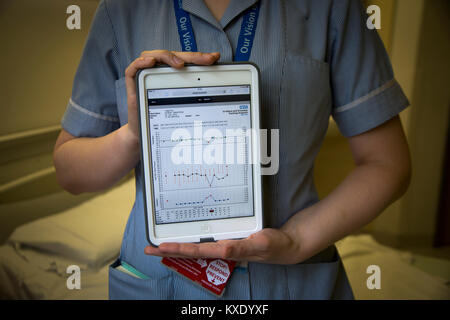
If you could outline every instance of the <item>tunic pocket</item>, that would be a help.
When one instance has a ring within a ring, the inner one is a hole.
[[[120,259],[118,259],[109,266],[109,298],[115,300],[162,300],[160,299],[168,300],[173,299],[172,287],[171,282],[171,277],[169,276],[157,278],[141,279],[134,277],[116,269],[117,266],[120,265]]]
[[[331,91],[329,81],[329,66],[327,63],[303,56],[293,52],[287,51],[286,58],[282,81],[280,96],[280,134],[282,138],[281,142],[290,147],[282,149],[287,151],[287,155],[280,160],[288,164],[295,165],[301,163],[303,158],[313,150],[318,151],[321,141],[324,137],[327,129],[332,106]]]
[[[198,300],[209,299],[207,300],[217,299],[226,300],[230,299],[245,300],[250,300],[250,287],[248,270],[238,271],[239,270],[234,270],[229,280],[221,297],[215,295],[199,285],[179,274],[175,273],[173,274],[174,299],[189,300],[193,299]]]
[[[280,91],[279,128],[280,163],[278,175],[277,202],[278,206],[276,224],[278,228],[293,214],[317,201],[318,199],[313,180],[313,165],[327,131],[332,105],[331,90],[329,82],[329,67],[327,63],[310,58],[288,50],[286,54]]]
[[[299,264],[286,266],[286,270],[288,279],[288,291],[291,299],[311,299],[315,300],[332,299],[353,299],[353,294],[341,259],[335,246],[333,245],[315,256]]]
[[[334,295],[334,290],[338,277],[342,276],[340,259],[337,258],[336,260],[329,262],[312,263],[304,264],[299,264],[286,267],[288,279],[288,288],[290,299],[311,299],[315,300],[320,299],[332,299]]]

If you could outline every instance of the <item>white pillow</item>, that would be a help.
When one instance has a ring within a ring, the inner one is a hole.
[[[61,213],[43,218],[18,227],[12,234],[8,240],[10,244],[14,245],[18,250],[23,249],[20,253],[32,262],[34,256],[29,249],[32,249],[55,256],[55,261],[59,258],[77,262],[82,265],[93,268],[99,268],[119,253],[124,228],[134,200],[134,178],[107,192]]]

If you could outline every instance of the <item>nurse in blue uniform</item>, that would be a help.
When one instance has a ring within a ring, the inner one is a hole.
[[[280,164],[277,174],[264,177],[264,209],[267,228],[247,239],[200,244],[164,244],[157,248],[149,247],[146,238],[141,176],[136,174],[136,199],[125,230],[119,258],[110,268],[109,291],[110,299],[215,299],[213,295],[163,266],[160,262],[161,256],[216,257],[248,262],[247,266],[233,273],[222,299],[353,299],[352,291],[334,243],[368,223],[404,192],[409,182],[410,170],[409,152],[398,114],[409,104],[394,76],[387,54],[375,30],[366,28],[367,17],[359,0],[178,0],[174,1],[102,0],[97,10],[74,81],[72,94],[62,121],[62,130],[55,147],[54,158],[58,180],[63,187],[73,193],[99,191],[110,187],[133,168],[140,173],[136,95],[134,79],[137,70],[163,63],[181,69],[185,63],[208,65],[217,61],[226,62],[248,60],[257,64],[261,71],[261,128],[279,129]],[[330,116],[335,120],[342,134],[347,137],[355,162],[355,168],[329,196],[319,201],[313,179],[313,165],[327,130]],[[247,57],[240,54],[243,22],[252,10],[258,14],[251,19],[254,37]],[[187,17],[192,38],[188,49],[180,36],[178,19],[180,14]],[[134,278],[114,268],[122,259],[150,278],[146,279]]]

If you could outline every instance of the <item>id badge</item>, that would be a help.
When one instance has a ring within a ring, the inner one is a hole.
[[[232,273],[236,265],[236,261],[217,259],[205,259],[177,258],[163,257],[161,263],[176,272],[215,295],[220,297],[222,296]]]

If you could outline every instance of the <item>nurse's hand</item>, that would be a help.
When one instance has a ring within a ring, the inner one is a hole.
[[[220,57],[220,53],[182,52],[163,50],[155,50],[142,52],[140,56],[129,65],[125,72],[127,96],[128,111],[127,140],[134,144],[138,144],[139,138],[139,128],[137,112],[137,100],[135,78],[137,72],[141,69],[153,67],[157,64],[165,64],[178,69],[183,67],[185,63],[191,63],[199,65],[210,65],[216,62]]]
[[[196,244],[192,243],[164,243],[157,247],[148,246],[144,249],[145,254],[166,257],[208,258],[216,258],[240,261],[252,261],[277,264],[294,264],[299,262],[300,245],[293,240],[286,232],[276,229],[267,228],[258,232],[243,240],[223,240],[216,242],[212,242]]]

